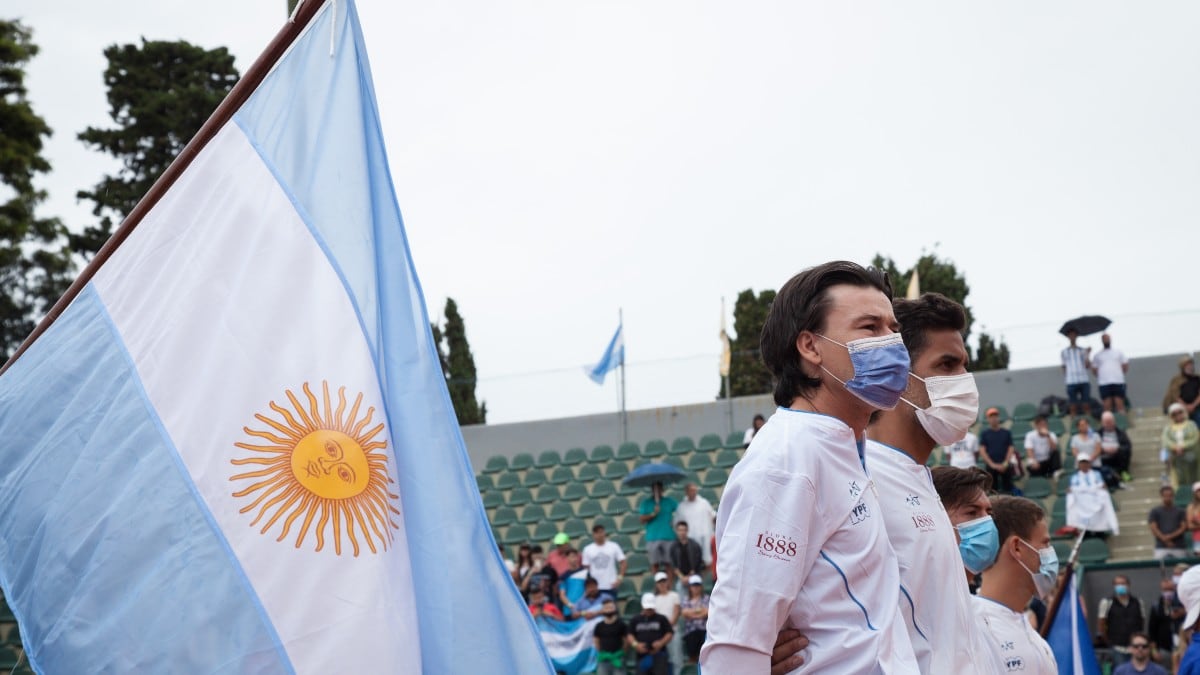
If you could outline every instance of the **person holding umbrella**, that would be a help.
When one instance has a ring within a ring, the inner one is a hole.
[[[678,505],[674,499],[663,495],[663,481],[653,482],[651,489],[651,496],[643,500],[639,507],[640,520],[646,527],[645,537],[647,553],[652,572],[664,572],[671,577],[671,565],[670,550],[674,537],[672,526],[673,515]]]

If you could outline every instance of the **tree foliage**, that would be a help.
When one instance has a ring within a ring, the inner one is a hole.
[[[141,44],[112,45],[103,52],[109,63],[104,73],[110,115],[115,126],[110,128],[88,127],[77,137],[91,148],[111,155],[120,162],[122,168],[113,175],[107,175],[91,190],[78,191],[77,197],[94,203],[92,212],[100,221],[70,239],[75,251],[88,257],[99,249],[111,234],[115,225],[125,218],[151,186],[195,134],[239,78],[233,57],[224,46],[210,50],[182,41],[148,41],[143,39]]]
[[[924,292],[939,292],[964,306],[967,320],[963,339],[968,340],[973,327],[974,315],[966,300],[970,290],[964,275],[959,272],[952,261],[941,258],[934,253],[924,253],[913,267],[902,273],[892,259],[877,254],[871,264],[887,272],[892,282],[895,294],[901,297],[905,294],[914,268],[918,274],[920,290]],[[997,340],[982,331],[979,335],[979,348],[975,354],[967,344],[968,352],[971,356],[969,368],[976,371],[1008,368],[1009,351],[1002,339]]]
[[[17,21],[0,21],[0,352],[5,360],[34,328],[35,322],[62,293],[70,283],[71,259],[66,244],[66,231],[59,219],[40,217],[34,212],[47,196],[33,184],[37,175],[49,172],[51,165],[42,155],[44,139],[51,135],[51,130],[44,120],[34,112],[27,98],[25,83],[25,65],[38,53],[30,30]]]
[[[466,335],[465,325],[453,298],[448,298],[444,310],[444,325],[440,327],[435,324],[431,327],[443,372],[446,377],[449,394],[460,425],[477,424],[486,424],[486,402],[477,401],[475,395],[477,376],[474,360]]]
[[[735,337],[731,337],[731,352],[729,386],[733,396],[757,395],[771,392],[773,388],[772,378],[762,361],[759,343],[763,325],[776,294],[775,290],[764,290],[756,295],[753,289],[747,289],[738,294],[734,307],[734,329]],[[725,398],[725,385],[722,381],[718,397]]]

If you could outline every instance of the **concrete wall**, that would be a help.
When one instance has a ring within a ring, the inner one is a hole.
[[[475,425],[462,428],[472,463],[477,470],[485,464],[488,457],[499,454],[509,457],[521,452],[538,453],[549,448],[562,452],[579,446],[589,451],[596,445],[607,444],[615,447],[621,442],[622,432],[620,414],[612,413],[495,425]],[[771,395],[735,398],[730,402],[721,401],[633,411],[628,412],[628,438],[641,444],[655,437],[670,442],[678,436],[690,436],[695,440],[706,433],[719,433],[723,440],[730,431],[747,429],[756,412],[769,416],[775,408]],[[1047,395],[1066,396],[1060,367],[1030,369],[980,372],[975,375],[981,396],[981,406],[1003,405],[1010,411],[1020,402],[1038,402]],[[1134,406],[1157,410],[1169,379],[1177,373],[1179,354],[1131,359],[1127,394]],[[1093,380],[1092,396],[1099,394]]]

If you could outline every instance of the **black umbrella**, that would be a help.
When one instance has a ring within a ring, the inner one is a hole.
[[[1103,331],[1111,324],[1111,320],[1103,316],[1097,315],[1085,315],[1066,321],[1058,331],[1065,336],[1069,331],[1073,330],[1080,336],[1091,335]]]
[[[658,482],[669,484],[685,479],[687,475],[683,470],[673,465],[664,463],[650,463],[634,468],[622,481],[623,484],[635,487],[648,487]]]

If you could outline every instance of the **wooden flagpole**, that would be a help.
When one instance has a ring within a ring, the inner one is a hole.
[[[0,369],[1,375],[42,335],[65,310],[117,248],[122,244],[189,166],[198,154],[242,106],[325,3],[317,0],[303,0],[298,11],[280,30],[193,137],[146,193],[42,320]]]

